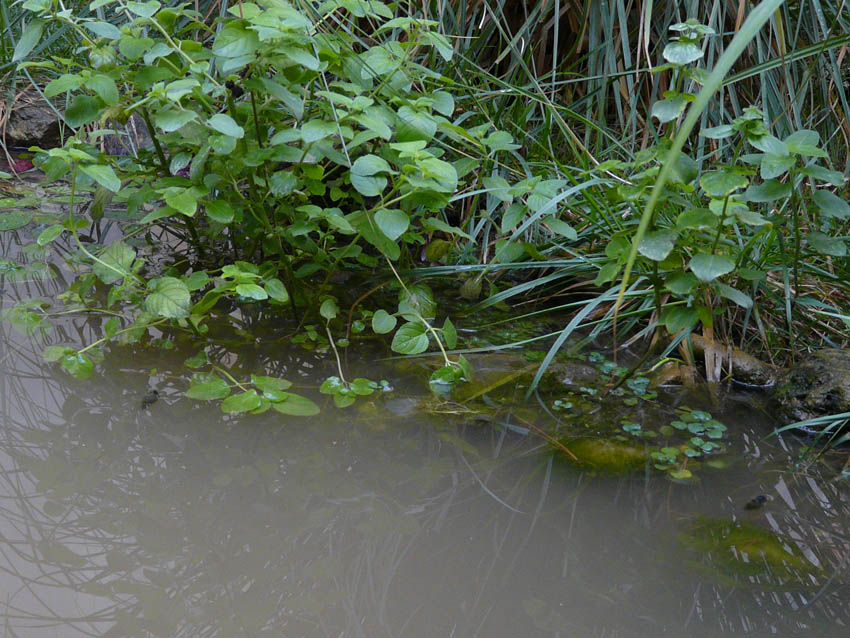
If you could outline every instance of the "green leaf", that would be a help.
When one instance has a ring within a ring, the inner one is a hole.
[[[651,116],[659,120],[660,123],[666,123],[676,119],[684,110],[688,103],[685,99],[679,98],[667,99],[656,101],[653,105],[651,111]]]
[[[283,283],[278,278],[272,278],[264,283],[264,287],[269,297],[279,302],[284,303],[289,302],[289,295]]]
[[[261,398],[254,389],[227,397],[222,401],[221,410],[226,413],[237,413],[248,412],[257,408],[262,404]]]
[[[352,174],[356,174],[362,176],[371,176],[380,173],[391,173],[392,170],[386,160],[376,155],[364,155],[356,159],[351,168]]]
[[[230,116],[220,113],[209,118],[206,123],[212,129],[220,133],[240,140],[244,135],[244,129],[240,126]]]
[[[639,252],[646,257],[654,261],[661,261],[665,259],[674,248],[677,235],[675,231],[664,230],[660,231],[650,232],[645,235],[639,247]]]
[[[395,327],[397,323],[396,317],[388,313],[382,309],[378,309],[372,317],[372,329],[377,334],[386,334],[392,331]]]
[[[29,211],[14,210],[0,213],[0,231],[14,230],[27,225],[33,219],[33,213]]]
[[[817,132],[813,130],[803,129],[795,132],[788,136],[784,141],[789,151],[797,155],[819,157],[827,157],[827,153],[818,146],[820,140]]]
[[[673,41],[666,45],[662,54],[665,60],[678,66],[684,66],[703,58],[703,52],[701,48],[695,44],[689,42],[677,41]]]
[[[113,79],[105,74],[96,74],[86,80],[84,85],[98,95],[104,103],[110,106],[114,106],[118,104],[119,99],[119,95],[117,87]]]
[[[422,283],[418,284],[409,285],[400,292],[398,305],[399,313],[406,321],[416,321],[420,317],[427,319],[431,319],[435,316],[437,305],[432,291],[428,285]]]
[[[184,282],[173,277],[162,277],[148,281],[148,294],[145,299],[145,307],[148,312],[161,317],[178,318],[187,316],[191,299],[190,292]]]
[[[146,2],[128,1],[126,4],[129,11],[135,15],[146,18],[150,18],[160,9],[161,5],[157,0],[149,0]]]
[[[244,56],[252,56],[259,47],[260,41],[256,31],[246,28],[246,26],[235,21],[225,24],[216,37],[213,47],[213,52],[216,56],[220,56],[226,58],[236,58]]]
[[[121,280],[131,271],[133,263],[136,257],[136,252],[130,246],[119,240],[109,245],[103,253],[99,255],[99,261],[94,262],[92,268],[95,275],[104,283],[108,285]]]
[[[846,244],[843,240],[826,235],[826,234],[814,231],[809,233],[806,238],[809,245],[821,254],[838,257],[844,257],[847,253],[847,248]]]
[[[60,365],[72,376],[77,379],[84,380],[90,377],[93,372],[94,366],[93,362],[89,357],[82,353],[72,351],[60,359]]]
[[[667,329],[671,334],[676,334],[681,331],[693,327],[698,322],[698,313],[694,308],[683,306],[667,306],[662,309],[660,321]]]
[[[323,301],[320,307],[320,316],[330,321],[338,316],[339,309],[336,300],[332,298],[328,298]]]
[[[850,217],[850,206],[845,200],[826,190],[817,190],[812,195],[812,200],[817,206],[823,216],[833,218],[837,218],[843,220]]]
[[[70,126],[75,127],[79,127],[92,122],[99,118],[103,107],[103,103],[99,98],[86,95],[78,95],[74,99],[65,112],[65,118]]]
[[[727,124],[709,128],[703,129],[700,131],[700,135],[712,139],[723,139],[732,135],[734,131],[732,125]]]
[[[353,187],[361,194],[366,197],[377,197],[383,192],[387,185],[387,178],[383,176],[362,176],[351,172],[351,181]]]
[[[450,225],[438,217],[429,217],[423,221],[423,230],[430,231],[439,231],[459,236],[471,240],[473,239],[470,235],[459,228]]]
[[[753,305],[753,301],[750,296],[730,286],[717,282],[714,285],[719,295],[732,301],[736,304],[746,309],[750,309]]]
[[[790,184],[780,182],[774,179],[764,181],[761,185],[750,185],[740,197],[744,201],[760,203],[772,202],[778,199],[782,199],[789,198],[793,192]]]
[[[285,170],[280,170],[272,174],[269,180],[272,194],[279,197],[290,195],[295,190],[298,185],[298,179],[291,171]]]
[[[192,369],[199,368],[205,365],[209,362],[206,354],[205,350],[201,350],[191,357],[184,360],[184,365]]]
[[[207,215],[211,220],[221,224],[228,224],[234,220],[234,213],[232,207],[226,201],[218,200],[214,200],[210,201],[204,201],[204,207]]]
[[[181,110],[169,107],[164,107],[157,112],[154,117],[154,124],[165,132],[172,132],[178,130],[191,121],[197,120],[197,112],[190,110]]]
[[[690,470],[683,468],[669,470],[668,474],[673,478],[679,480],[684,480],[692,478],[692,473]]]
[[[44,90],[45,96],[49,98],[79,88],[82,84],[83,80],[79,75],[73,74],[64,74],[48,83]]]
[[[397,139],[402,142],[418,140],[423,140],[427,141],[432,139],[437,129],[437,122],[429,113],[417,110],[406,105],[399,108],[397,114],[401,123],[397,128],[396,133]]]
[[[268,295],[265,289],[258,285],[250,283],[237,284],[234,291],[240,296],[256,300],[264,300],[268,298]]]
[[[293,385],[290,381],[277,377],[257,375],[252,375],[251,378],[252,383],[263,392],[280,392],[288,389]],[[279,399],[271,399],[275,401]]]
[[[726,256],[719,255],[697,254],[690,260],[690,268],[701,281],[708,282],[732,271],[735,267],[735,262]]]
[[[746,176],[728,171],[714,171],[704,174],[700,180],[700,185],[709,196],[717,198],[723,198],[735,191],[742,188],[746,188],[749,182]]]
[[[675,294],[683,297],[692,294],[699,284],[699,281],[693,274],[679,271],[668,275],[665,281],[665,287]]]
[[[111,166],[103,165],[87,165],[81,167],[82,172],[89,176],[105,188],[115,193],[119,192],[121,187],[121,181],[116,175]]]
[[[301,131],[301,137],[305,143],[311,143],[332,135],[334,135],[338,132],[338,128],[336,122],[331,122],[319,120],[311,120],[303,124]]]
[[[38,19],[34,19],[25,27],[14,49],[11,62],[14,63],[27,57],[40,40],[43,32],[44,25],[44,21]]]
[[[272,402],[271,407],[275,410],[284,414],[295,416],[310,416],[318,414],[320,410],[318,405],[308,398],[295,394],[284,392],[282,401]]]
[[[834,186],[841,186],[844,182],[844,175],[842,172],[829,170],[821,166],[813,165],[801,168],[799,173],[821,181],[826,182]]]
[[[513,196],[510,192],[510,185],[505,178],[498,176],[486,176],[482,178],[482,182],[488,193],[502,202],[511,203],[513,200]]]
[[[55,362],[66,355],[75,353],[74,349],[66,346],[46,346],[42,353],[42,358],[47,362]]]
[[[185,393],[186,397],[199,400],[216,400],[226,398],[230,393],[230,388],[226,382],[220,378],[216,377],[211,380],[201,383],[193,383]]]
[[[575,240],[578,238],[576,230],[572,226],[561,220],[551,217],[546,217],[541,221],[546,225],[555,233],[571,240]]]
[[[393,339],[391,346],[392,350],[401,354],[420,354],[428,350],[429,340],[425,326],[419,322],[408,322],[398,329]]]
[[[45,228],[39,235],[37,239],[37,244],[40,246],[44,246],[53,241],[63,233],[65,229],[62,224],[55,224]]]
[[[164,198],[166,203],[180,213],[188,217],[192,217],[196,213],[199,197],[199,193],[190,188],[184,189],[174,194],[168,195]]]
[[[711,210],[704,208],[691,208],[681,213],[678,218],[676,223],[676,227],[679,231],[688,229],[701,230],[712,229],[717,226],[719,219]]]
[[[379,229],[391,240],[395,240],[405,232],[409,225],[409,218],[407,214],[400,210],[396,209],[382,209],[375,213],[374,218]]]
[[[457,344],[457,333],[455,328],[449,317],[446,317],[442,330],[442,334],[446,347],[453,350]]]
[[[770,134],[766,134],[759,137],[749,137],[750,144],[764,153],[779,157],[785,157],[789,155],[789,150],[786,144]]]
[[[369,379],[361,377],[357,377],[350,384],[350,389],[356,394],[360,396],[367,396],[373,394],[378,387],[379,387],[377,383]]]
[[[760,173],[761,177],[766,180],[782,176],[784,174],[795,165],[796,161],[795,156],[785,156],[766,154],[761,159]]]

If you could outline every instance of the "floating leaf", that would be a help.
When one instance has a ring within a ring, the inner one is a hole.
[[[193,383],[185,393],[187,397],[200,400],[214,400],[226,398],[230,393],[230,387],[223,379],[216,377],[211,380],[201,383]]]
[[[294,416],[310,416],[318,414],[320,410],[318,405],[308,398],[295,394],[283,392],[283,399],[280,401],[272,402],[271,407],[281,413]]]
[[[221,410],[226,413],[238,413],[251,411],[259,407],[262,402],[260,397],[253,388],[252,390],[229,396],[221,403]]]

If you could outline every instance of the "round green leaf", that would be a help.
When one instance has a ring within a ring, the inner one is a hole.
[[[87,95],[77,95],[65,113],[65,117],[69,125],[76,128],[92,122],[99,117],[104,104],[99,98]]]
[[[669,43],[665,48],[662,54],[665,60],[673,64],[680,66],[687,65],[703,57],[703,52],[701,48],[695,44],[689,42],[675,41]]]
[[[289,295],[283,283],[278,278],[273,278],[264,283],[265,290],[271,298],[282,303],[285,303],[289,301]]]
[[[162,277],[149,281],[148,286],[148,294],[145,300],[145,307],[147,311],[158,316],[172,318],[187,317],[191,298],[189,289],[181,280],[171,277]]]
[[[323,301],[320,307],[319,311],[321,316],[327,320],[331,320],[335,318],[338,314],[339,308],[336,302],[333,298],[328,298]]]
[[[239,284],[234,288],[237,294],[244,297],[257,300],[264,300],[268,298],[268,293],[259,285],[247,283],[249,284]]]
[[[690,267],[693,272],[701,281],[708,282],[732,271],[735,267],[735,262],[726,256],[716,255],[698,254],[691,259],[690,263]]]
[[[639,247],[639,252],[646,257],[654,261],[661,261],[665,259],[674,248],[677,235],[675,231],[664,230],[660,231],[650,232],[645,235]]]
[[[396,317],[387,313],[384,309],[380,309],[372,316],[372,329],[377,334],[386,334],[392,331],[395,327],[397,323]]]
[[[220,113],[210,117],[207,121],[207,125],[214,130],[225,135],[235,138],[240,139],[244,136],[244,129],[240,126],[228,115]]]
[[[705,174],[700,180],[700,185],[709,196],[722,199],[736,190],[747,187],[749,182],[746,176],[728,171],[713,171]]]
[[[400,210],[394,209],[380,209],[374,216],[375,221],[379,228],[389,239],[394,240],[403,234],[407,229],[409,225],[409,218],[407,214]]]
[[[392,350],[401,354],[419,354],[428,350],[429,340],[425,326],[418,322],[408,322],[399,328],[394,337],[391,346]]]

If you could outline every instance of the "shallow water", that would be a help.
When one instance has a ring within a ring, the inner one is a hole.
[[[99,323],[76,317],[60,323],[51,335],[28,338],[1,324],[0,351],[0,636],[157,636],[458,637],[579,636],[586,637],[768,635],[847,636],[850,617],[847,593],[850,510],[847,485],[818,462],[791,473],[801,443],[793,438],[764,438],[774,425],[743,396],[687,397],[725,422],[731,433],[729,469],[701,471],[696,485],[675,484],[657,473],[614,477],[574,469],[521,429],[410,409],[425,390],[419,375],[407,375],[389,363],[381,370],[396,389],[387,397],[341,411],[327,404],[319,416],[304,419],[272,413],[228,418],[216,406],[182,398],[181,361],[192,352],[114,348],[89,381],[77,382],[39,358],[44,343],[72,343],[98,335]],[[216,347],[231,351],[234,366],[244,371],[274,370],[306,394],[334,370],[329,356],[269,344],[231,346],[222,341]],[[52,293],[51,282],[20,282],[1,297],[4,308],[16,297]],[[350,358],[351,373],[366,369],[374,379],[379,362]],[[743,504],[761,492],[772,497],[760,510],[746,511]],[[140,399],[154,385],[161,400],[142,410]]]

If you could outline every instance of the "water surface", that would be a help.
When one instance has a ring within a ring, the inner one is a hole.
[[[489,637],[593,637],[771,635],[847,636],[850,602],[846,594],[849,510],[847,485],[825,463],[811,463],[791,472],[802,447],[795,438],[765,438],[775,425],[747,397],[724,394],[700,398],[666,394],[665,402],[688,401],[710,410],[730,427],[730,468],[701,471],[698,483],[683,486],[649,470],[619,477],[579,470],[562,461],[541,439],[518,428],[410,407],[428,393],[421,375],[404,373],[396,364],[349,356],[349,371],[387,378],[396,387],[392,394],[341,411],[326,403],[319,417],[295,418],[272,412],[255,416],[224,416],[216,406],[183,398],[186,381],[181,362],[191,351],[116,347],[85,383],[40,360],[43,344],[89,342],[100,330],[98,320],[74,316],[57,323],[51,334],[27,337],[2,324],[0,354],[0,636],[122,636]],[[273,342],[231,344],[225,338],[210,347],[228,351],[237,370],[274,372],[296,383],[296,389],[322,400],[313,390],[334,368],[331,356]],[[2,282],[4,309],[19,297],[53,294],[59,281]],[[743,504],[762,492],[772,498],[762,509],[747,512]],[[140,399],[155,386],[161,400],[142,410]]]

